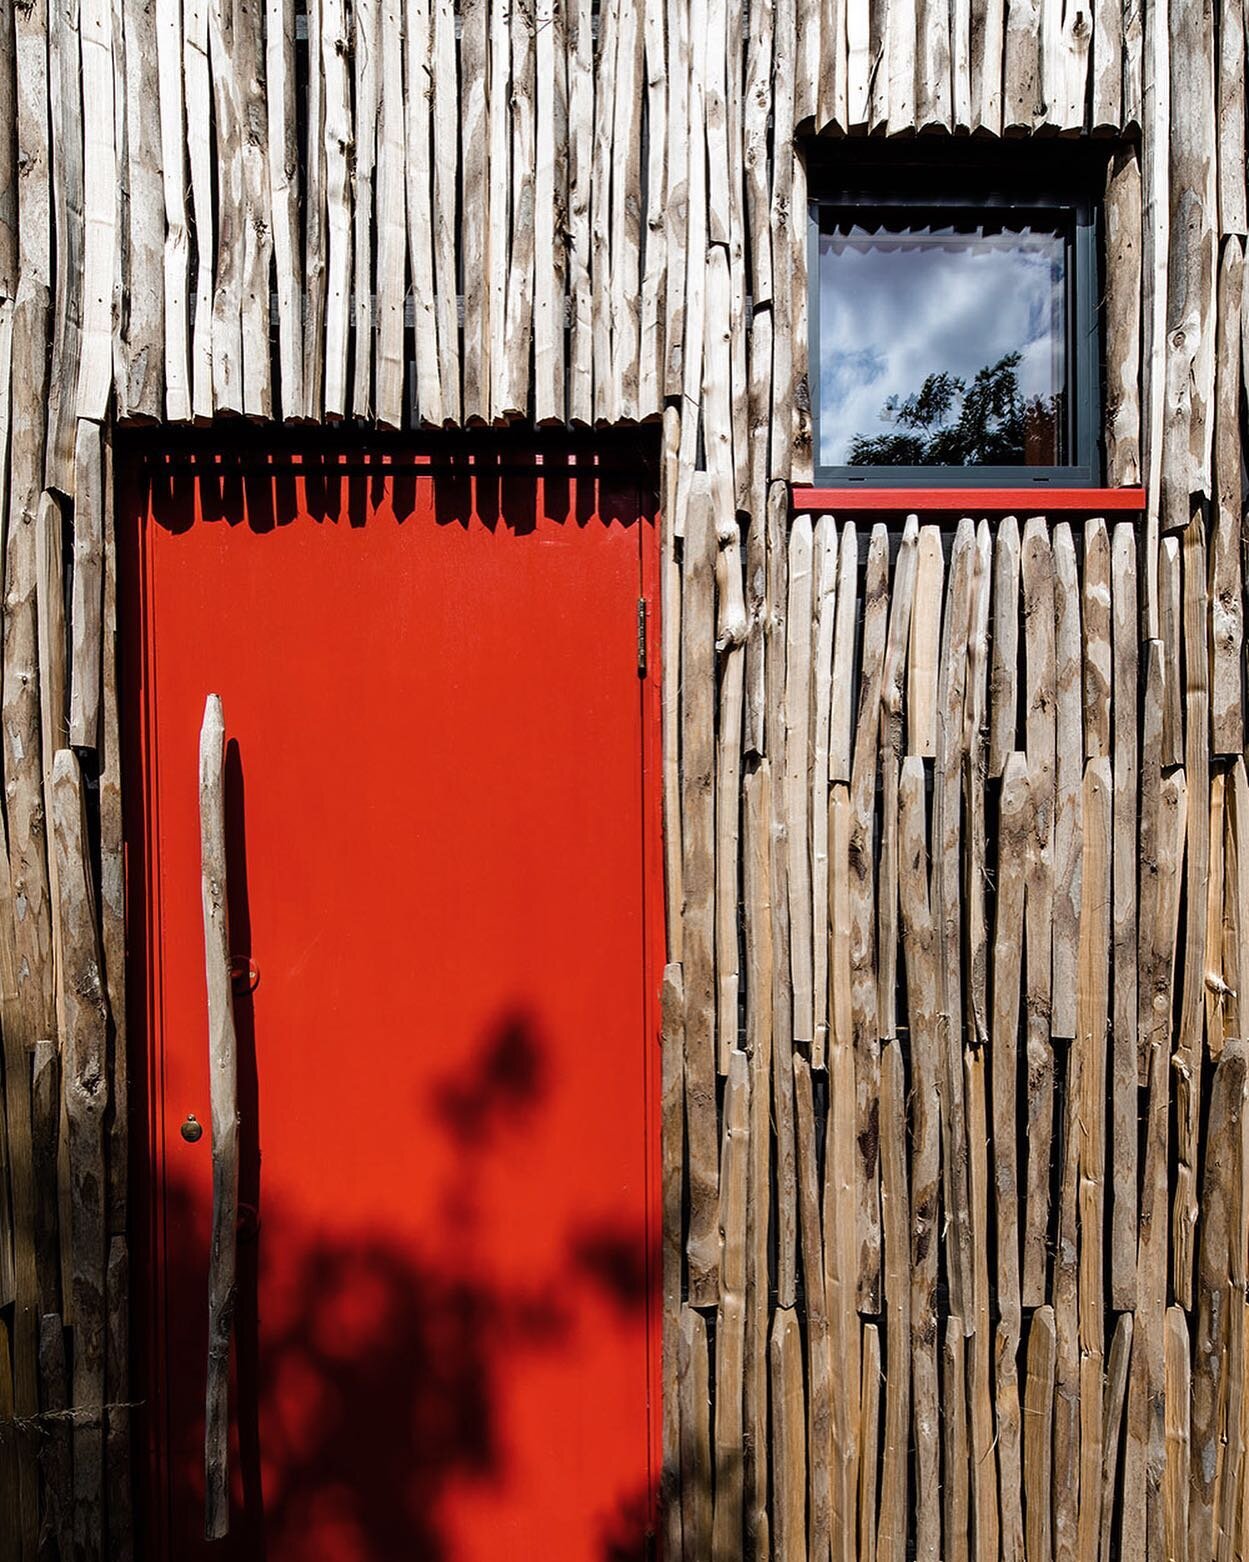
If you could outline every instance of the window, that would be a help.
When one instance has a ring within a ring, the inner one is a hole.
[[[943,171],[934,166],[871,188],[813,201],[811,227],[811,366],[817,483],[958,484],[1037,483],[1090,486],[1100,481],[1096,253],[1092,200],[1077,193],[1062,200],[1016,184],[1012,195],[973,180],[952,193],[931,194]]]

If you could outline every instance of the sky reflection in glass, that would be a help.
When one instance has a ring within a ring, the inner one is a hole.
[[[870,231],[849,219],[826,218],[819,238],[819,460],[821,465],[1057,465],[1069,460],[1066,432],[1066,240],[1054,231],[987,232],[976,224]],[[976,383],[976,375],[997,366],[997,373]]]

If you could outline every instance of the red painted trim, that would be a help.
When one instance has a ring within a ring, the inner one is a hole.
[[[1092,516],[1106,512],[1140,512],[1145,508],[1145,490],[1139,487],[1109,488],[1052,488],[1040,484],[1026,488],[892,488],[863,485],[833,488],[794,486],[790,504],[794,511],[848,511],[949,513],[1024,512],[1031,514],[1078,511]]]

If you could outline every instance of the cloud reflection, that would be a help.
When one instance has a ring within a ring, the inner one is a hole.
[[[1021,396],[1049,401],[1065,391],[1065,240],[1061,233],[1028,230],[986,234],[982,228],[920,228],[901,234],[843,223],[821,233],[819,245],[820,455],[822,465],[845,465],[855,437],[888,433],[893,425],[886,401],[915,394],[930,374],[946,371],[970,384],[978,371],[1013,352],[1020,355],[1017,373]]]

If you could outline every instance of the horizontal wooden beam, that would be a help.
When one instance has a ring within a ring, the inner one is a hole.
[[[1088,515],[1144,511],[1146,491],[1139,487],[1101,488],[1050,488],[1042,484],[1023,488],[966,487],[881,487],[864,485],[830,488],[795,486],[792,491],[792,509],[801,512],[828,511],[914,512],[926,514],[965,514],[1081,512]]]

